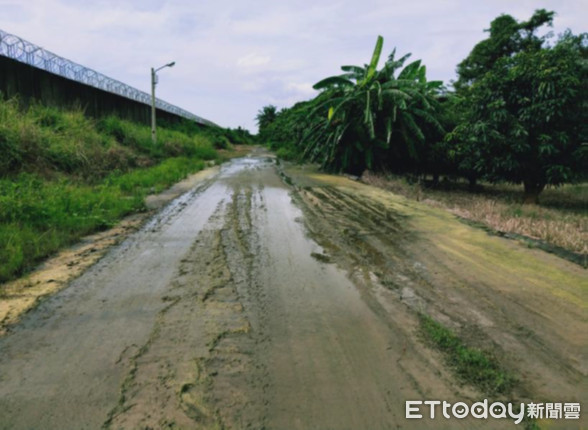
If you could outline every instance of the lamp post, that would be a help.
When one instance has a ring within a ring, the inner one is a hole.
[[[155,146],[156,142],[156,120],[155,89],[157,82],[157,71],[158,71],[166,67],[173,67],[175,64],[175,62],[171,62],[156,69],[151,68],[151,127],[152,141]]]

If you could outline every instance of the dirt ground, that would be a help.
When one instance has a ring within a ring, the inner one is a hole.
[[[61,291],[37,303],[0,337],[0,428],[89,429],[193,429],[289,429],[518,428],[509,420],[405,419],[405,400],[479,401],[486,396],[455,376],[441,353],[424,340],[419,329],[419,313],[427,314],[450,328],[468,344],[489,351],[519,379],[514,391],[502,400],[546,402],[581,402],[587,396],[587,278],[585,269],[554,256],[472,228],[445,212],[342,177],[323,175],[310,168],[281,166],[258,150],[249,157],[233,160],[162,210]],[[547,421],[538,423],[547,428],[586,425],[583,417],[580,423]]]

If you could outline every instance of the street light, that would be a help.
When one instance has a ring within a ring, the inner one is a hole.
[[[157,77],[156,72],[166,67],[173,67],[175,64],[175,62],[171,62],[156,69],[151,68],[151,90],[152,95],[151,100],[152,98],[151,109],[151,128],[152,140],[153,144],[156,144],[156,116],[155,93],[155,89],[157,82]]]

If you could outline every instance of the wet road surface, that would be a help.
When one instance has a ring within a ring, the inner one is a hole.
[[[219,174],[176,200],[64,290],[43,302],[0,340],[0,429],[188,428],[355,429],[424,428],[425,421],[404,419],[405,399],[479,400],[479,393],[457,382],[438,354],[419,339],[417,313],[428,307],[427,286],[418,291],[419,267],[405,252],[416,237],[404,229],[402,216],[381,209],[327,187],[318,191],[302,186],[296,194],[279,173],[274,160],[261,155],[235,160],[223,166]],[[386,235],[386,256],[370,248],[371,227]],[[454,420],[450,423],[436,421],[434,428],[478,428],[484,423]],[[328,203],[348,219],[340,225],[325,210]],[[387,273],[395,273],[402,288],[391,288]]]

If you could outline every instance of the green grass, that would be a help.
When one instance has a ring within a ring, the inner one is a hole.
[[[147,194],[160,191],[190,174],[204,168],[205,162],[196,158],[179,157],[165,160],[159,165],[127,172],[112,174],[99,183],[91,185],[64,179],[56,181],[46,181],[35,175],[24,173],[15,178],[0,180],[0,282],[4,282],[21,275],[36,265],[39,261],[87,234],[113,226],[119,219],[128,214],[144,210],[144,198]]]
[[[158,127],[158,144],[152,145],[150,126],[123,120],[114,116],[97,120],[86,117],[81,109],[68,111],[36,104],[24,108],[17,99],[4,100],[0,99],[0,177],[9,177],[24,172],[36,172],[48,177],[61,175],[74,176],[89,181],[100,179],[114,171],[126,171],[133,168],[150,166],[158,163],[167,158],[183,156],[210,159],[217,158],[212,139],[208,137],[204,130],[198,133],[196,128],[190,135],[172,128]],[[214,132],[205,131],[209,134],[214,133],[223,136],[223,129]]]
[[[127,214],[144,210],[144,197],[148,194],[161,191],[191,173],[204,169],[205,160],[219,159],[211,135],[225,146],[230,145],[229,137],[237,135],[224,129],[207,130],[195,125],[183,124],[158,127],[158,144],[152,145],[150,126],[135,123],[112,116],[98,120],[86,117],[82,110],[62,110],[37,104],[23,106],[18,99],[5,100],[0,97],[0,210],[0,283],[13,279],[24,274],[43,259],[87,234],[110,227]]]
[[[129,195],[125,195],[119,187],[99,185],[95,186],[76,184],[67,181],[47,182],[26,173],[13,180],[0,180],[0,283],[22,274],[42,259],[85,234],[111,226],[121,217],[142,207],[142,199]]]
[[[289,161],[293,161],[298,159],[300,158],[300,154],[295,149],[291,147],[286,146],[278,149],[276,152],[277,157],[281,159]]]
[[[479,349],[470,347],[464,344],[461,339],[454,334],[450,330],[423,313],[420,317],[421,329],[427,339],[443,352],[450,366],[463,381],[471,384],[487,395],[506,394],[510,392],[516,381],[512,375],[500,366],[496,359],[489,354]]]
[[[123,147],[127,147],[144,156],[156,159],[182,155],[198,157],[205,159],[215,158],[214,143],[208,136],[209,132],[204,132],[187,134],[181,131],[158,126],[157,133],[158,144],[153,146],[150,128],[142,125],[122,120],[117,117],[111,116],[101,120],[97,124],[97,128],[100,132],[109,137]]]
[[[106,178],[105,183],[110,185],[119,187],[124,192],[144,196],[146,192],[152,193],[161,191],[170,185],[184,178],[189,174],[204,169],[205,163],[202,159],[198,158],[179,157],[165,160],[161,164],[148,168],[134,170],[124,174],[113,174]]]

